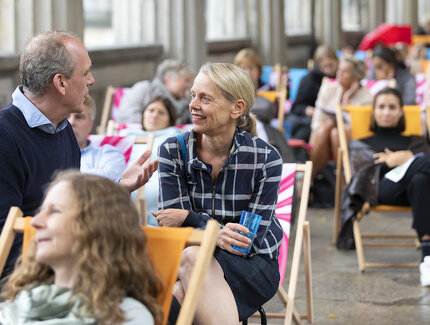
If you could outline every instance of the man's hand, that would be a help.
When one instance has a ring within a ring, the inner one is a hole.
[[[406,150],[402,150],[393,152],[387,148],[382,152],[374,154],[375,162],[375,164],[380,163],[384,163],[390,168],[396,167],[404,163],[410,159],[413,155],[412,151]]]
[[[134,162],[127,167],[123,174],[119,184],[125,187],[131,192],[139,188],[144,185],[158,168],[158,159],[148,163],[144,167],[143,165],[149,158],[151,154],[151,150],[147,150]]]
[[[240,252],[234,249],[233,245],[245,248],[245,249],[251,244],[251,239],[237,232],[238,230],[248,235],[249,231],[248,228],[238,223],[227,223],[224,228],[220,230],[219,235],[217,241],[217,246],[233,254],[238,255],[246,255],[246,253]]]
[[[157,221],[160,227],[179,227],[182,225],[189,213],[189,211],[188,210],[178,209],[164,209],[166,210],[152,211],[152,215],[157,218]]]

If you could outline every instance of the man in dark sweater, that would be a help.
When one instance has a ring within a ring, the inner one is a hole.
[[[25,215],[34,215],[42,200],[44,187],[50,182],[53,173],[57,170],[80,167],[80,150],[72,129],[67,120],[69,114],[80,111],[85,97],[88,93],[88,89],[95,81],[90,71],[91,61],[83,44],[73,35],[62,32],[46,32],[32,38],[22,52],[19,71],[22,85],[17,87],[12,96],[12,102],[0,112],[0,228],[2,229],[10,207],[17,206],[21,208]],[[124,173],[120,183],[132,191],[146,182],[157,167],[157,161],[147,164],[145,168],[140,167],[149,156],[148,151],[136,163],[131,165]],[[22,237],[17,236],[8,259],[3,275],[12,271],[13,264],[20,252]]]

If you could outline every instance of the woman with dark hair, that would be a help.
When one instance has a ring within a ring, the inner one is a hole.
[[[157,157],[158,147],[168,138],[182,133],[180,129],[174,127],[176,120],[176,111],[174,106],[168,98],[161,96],[156,96],[150,100],[148,104],[144,107],[141,120],[142,130],[131,129],[125,129],[120,132],[120,136],[146,136],[150,132],[154,134],[154,139],[151,160],[155,160]],[[146,200],[147,212],[147,225],[158,226],[157,222],[151,212],[157,210],[158,202],[158,171],[155,171],[153,175],[146,184],[143,194]],[[134,144],[130,158],[130,162],[136,160],[142,153],[146,151],[146,144]],[[138,189],[132,193],[133,202],[137,200]]]
[[[360,149],[367,148],[375,152],[373,156],[374,160],[369,162],[380,167],[380,173],[373,185],[367,181],[367,187],[375,186],[376,192],[369,190],[368,193],[378,193],[377,204],[390,205],[403,205],[412,207],[413,222],[412,226],[416,231],[421,244],[422,254],[422,262],[420,266],[421,282],[423,286],[430,286],[430,224],[429,211],[430,175],[430,147],[426,139],[420,136],[405,136],[400,133],[405,130],[405,119],[403,109],[403,102],[401,94],[397,89],[385,88],[376,94],[373,104],[373,109],[370,129],[374,131],[374,135],[359,140],[351,141],[350,148],[355,147]],[[404,176],[399,180],[390,176],[389,171],[407,162],[411,163]],[[351,153],[351,161],[354,166],[366,167],[365,161],[359,163]],[[353,174],[358,175],[360,169]],[[360,144],[365,146],[360,148]]]
[[[31,247],[19,261],[16,268],[3,289],[3,297],[7,299],[0,307],[0,324],[5,325],[28,324],[104,324],[121,324],[128,325],[161,323],[162,317],[162,310],[156,299],[161,285],[146,251],[146,237],[139,224],[139,217],[127,190],[107,179],[96,175],[82,174],[78,171],[60,172],[50,185],[39,211],[30,222],[36,230],[36,238]]]
[[[311,120],[315,109],[315,105],[322,82],[324,77],[335,78],[339,62],[335,50],[325,45],[321,45],[315,50],[314,57],[315,66],[307,75],[303,77],[300,83],[296,98],[292,106],[291,110],[286,117],[286,122],[291,123],[291,137],[301,139],[309,141],[311,130]]]
[[[370,79],[382,80],[395,79],[396,83],[396,89],[398,89],[402,95],[403,99],[405,105],[415,105],[416,101],[415,100],[416,82],[414,76],[407,71],[404,63],[397,60],[395,51],[383,45],[373,48],[372,60],[373,70]]]

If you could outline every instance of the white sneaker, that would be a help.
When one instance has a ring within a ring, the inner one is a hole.
[[[425,256],[423,261],[424,262],[420,263],[420,280],[421,284],[423,287],[428,286],[430,286],[430,256]]]

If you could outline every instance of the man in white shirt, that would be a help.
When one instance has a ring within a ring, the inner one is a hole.
[[[95,146],[87,138],[93,127],[94,121],[96,114],[96,108],[95,103],[90,95],[86,95],[82,107],[82,112],[70,114],[68,120],[72,127],[81,151],[81,165],[80,169],[82,173],[94,174],[108,178],[115,181],[121,178],[121,176],[126,167],[125,157],[118,149],[108,144],[101,146]]]

